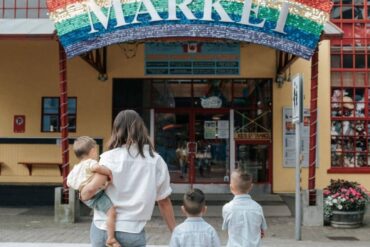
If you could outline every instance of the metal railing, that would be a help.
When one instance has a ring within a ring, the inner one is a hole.
[[[33,19],[48,18],[47,11],[46,0],[0,0],[0,19],[19,19],[23,18],[29,19]]]

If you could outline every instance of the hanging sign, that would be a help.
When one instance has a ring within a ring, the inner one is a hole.
[[[59,38],[69,58],[98,48],[117,43],[150,39],[175,37],[194,38],[212,38],[254,43],[272,47],[308,59],[312,56],[319,40],[324,25],[328,20],[332,4],[331,0],[177,0],[68,0],[64,1],[56,0],[47,0],[47,4],[50,18],[54,21]]]
[[[295,123],[302,123],[303,121],[303,76],[300,74],[298,74],[293,77],[292,82],[292,122]]]

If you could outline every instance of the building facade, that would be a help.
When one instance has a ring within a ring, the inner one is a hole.
[[[167,162],[171,176],[171,182],[175,192],[181,192],[193,185],[202,188],[208,192],[228,193],[230,172],[238,166],[243,166],[253,175],[257,190],[267,193],[293,192],[295,187],[294,172],[294,127],[291,121],[291,78],[299,72],[304,76],[304,103],[305,107],[304,140],[304,167],[302,171],[302,188],[308,188],[309,119],[311,66],[310,60],[298,59],[282,75],[278,73],[280,54],[276,49],[250,43],[222,42],[215,40],[168,40],[124,43],[107,47],[107,77],[101,75],[81,57],[70,59],[67,65],[68,91],[68,115],[70,143],[78,136],[87,135],[95,137],[104,151],[110,135],[112,122],[117,113],[124,109],[135,109],[143,116],[157,150]],[[16,33],[2,30],[0,21],[0,155],[1,169],[0,184],[10,186],[27,185],[36,186],[61,184],[62,178],[57,166],[25,165],[25,163],[61,163],[60,144],[59,60],[58,53],[59,45],[52,31],[44,29],[34,36],[31,30],[23,30]],[[350,54],[354,67],[347,68],[348,60],[346,39],[335,41],[321,41],[319,45],[317,166],[316,173],[316,188],[323,188],[333,179],[341,178],[355,180],[369,187],[367,164],[367,105],[367,50],[356,44],[367,38],[348,37],[352,43]],[[28,1],[26,6],[10,4],[18,1],[0,1],[0,17],[22,22],[45,21],[46,6],[43,1]],[[333,9],[333,18],[345,32],[351,28],[353,37],[357,35],[357,28],[362,28],[365,33],[367,16],[359,21],[357,15],[347,22],[337,18],[337,13],[348,13],[344,1],[338,2]],[[364,125],[361,133],[335,134],[333,129],[340,125],[344,127],[346,121],[353,125],[358,122]],[[343,108],[346,104],[362,112],[361,116],[345,116]],[[352,151],[333,149],[334,145],[345,145],[352,143]],[[347,156],[355,157],[355,165],[347,166],[345,162]],[[76,161],[71,151],[70,162],[72,166]],[[333,98],[338,94],[346,96],[340,100]],[[355,148],[362,138],[361,150]],[[194,154],[194,159],[188,160],[189,153]],[[350,94],[353,102],[346,102]],[[367,4],[361,13],[366,14]],[[357,68],[363,59],[363,67]],[[339,110],[343,116],[335,115]],[[334,169],[343,166],[347,169]]]

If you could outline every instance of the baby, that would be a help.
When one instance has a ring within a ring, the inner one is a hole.
[[[89,207],[103,212],[107,214],[107,233],[108,237],[106,243],[107,247],[121,247],[114,235],[115,229],[116,212],[111,200],[106,194],[104,190],[108,185],[108,183],[102,184],[96,184],[99,180],[94,180],[95,173],[107,176],[111,181],[112,177],[112,173],[108,168],[101,165],[97,162],[98,158],[97,144],[91,137],[83,136],[76,139],[74,143],[73,148],[75,154],[79,160],[79,163],[73,167],[67,178],[67,185],[72,188],[81,192],[83,188],[87,185],[100,188],[100,190],[91,198],[83,202]]]

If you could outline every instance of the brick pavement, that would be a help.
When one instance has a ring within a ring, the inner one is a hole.
[[[89,229],[91,218],[86,216],[79,222],[75,224],[57,224],[53,222],[53,207],[38,207],[36,208],[0,208],[0,247],[11,247],[15,246],[20,247],[44,247],[40,243],[48,243],[45,246],[59,247],[64,246],[68,247],[83,246],[89,242]],[[332,246],[366,246],[370,246],[370,216],[365,219],[366,225],[359,229],[346,229],[341,230],[328,227],[303,227],[303,238],[304,242],[297,243],[291,240],[294,238],[294,218],[290,217],[268,217],[267,220],[269,227],[265,241],[264,246]],[[159,217],[155,217],[147,224],[146,229],[148,244],[157,245],[163,245],[167,244],[170,238],[170,234],[161,218]],[[220,230],[222,221],[220,217],[206,217],[206,220],[218,230],[222,243],[226,245],[227,234]],[[333,241],[328,238],[336,236],[347,237],[352,237],[358,241],[345,242],[341,241]],[[78,245],[51,245],[50,243],[73,243]],[[26,243],[38,243],[34,246],[25,244],[20,245],[21,242]],[[179,217],[176,222],[181,222],[184,218]]]

